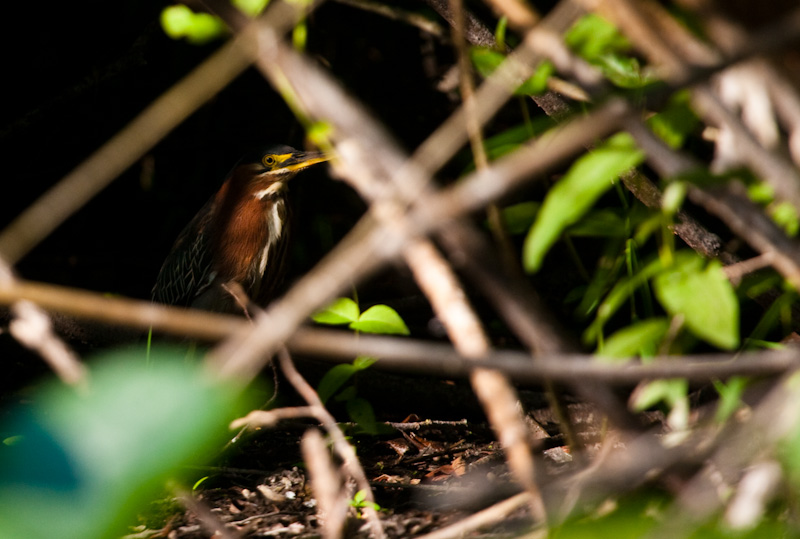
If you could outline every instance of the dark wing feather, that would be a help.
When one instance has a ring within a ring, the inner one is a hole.
[[[214,201],[213,197],[181,232],[160,270],[152,293],[153,301],[180,306],[189,306],[195,298],[204,292],[211,284],[214,278],[212,260],[208,244],[210,240],[210,222]]]

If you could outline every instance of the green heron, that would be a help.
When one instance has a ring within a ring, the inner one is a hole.
[[[330,159],[322,153],[300,151],[285,145],[275,145],[246,155],[238,161],[219,190],[203,207],[178,236],[158,275],[152,294],[155,302],[227,313],[248,312],[235,293],[242,290],[249,299],[262,306],[272,298],[283,277],[289,232],[289,212],[286,183],[303,169]]]

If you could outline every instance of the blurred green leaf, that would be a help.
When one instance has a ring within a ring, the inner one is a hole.
[[[569,227],[567,231],[571,236],[590,237],[627,237],[629,232],[626,220],[619,210],[608,208],[602,208],[588,211],[577,223]]]
[[[549,78],[555,73],[555,67],[550,61],[542,61],[537,67],[533,75],[524,82],[514,92],[515,95],[540,95],[546,91]]]
[[[317,392],[320,399],[325,403],[354,375],[358,372],[368,368],[378,360],[364,356],[360,356],[351,364],[343,364],[337,365],[327,371],[318,384]]]
[[[470,58],[478,73],[484,78],[488,78],[500,65],[505,60],[506,56],[494,49],[483,47],[472,47],[470,50]],[[543,61],[537,67],[533,75],[521,83],[514,91],[514,95],[534,95],[542,93],[546,90],[549,77],[555,72],[555,67],[550,61]]]
[[[295,25],[292,32],[292,43],[295,50],[300,51],[305,51],[308,35],[308,29],[307,25],[304,20]]]
[[[367,434],[375,435],[381,432],[376,422],[374,411],[371,405],[367,400],[360,397],[354,397],[346,401],[346,408],[350,419],[356,423],[361,431]]]
[[[167,35],[173,39],[179,39],[184,38],[192,44],[204,44],[225,34],[227,29],[223,22],[218,18],[208,13],[194,13],[187,5],[180,4],[164,8],[161,13],[160,20],[162,27]]]
[[[504,226],[508,233],[513,235],[522,233],[528,230],[534,221],[536,215],[541,205],[541,203],[531,201],[512,205],[506,207],[501,210],[501,215],[503,220]]]
[[[8,446],[12,446],[21,443],[24,439],[24,437],[20,435],[12,435],[14,436],[10,436],[3,439],[2,444]]]
[[[196,463],[227,430],[227,424],[235,415],[238,390],[212,379],[201,366],[185,362],[183,352],[155,349],[151,351],[152,362],[145,366],[143,350],[108,353],[97,359],[91,371],[90,388],[84,392],[54,384],[41,388],[34,400],[34,407],[13,411],[10,427],[25,439],[15,446],[0,446],[0,528],[2,537],[51,538],[119,537],[137,512],[163,488],[166,480],[180,474],[180,467],[191,462]]]
[[[661,402],[665,403],[670,410],[667,421],[674,430],[684,430],[688,425],[689,404],[688,399],[688,382],[684,379],[654,380],[638,387],[632,398],[632,405],[634,410],[641,411],[652,407]]]
[[[732,286],[722,270],[721,264],[715,260],[707,263],[693,252],[686,250],[675,253],[675,263],[655,277],[653,282],[656,295],[661,303],[670,314],[682,316],[688,329],[697,336],[714,345],[724,349],[735,349],[739,344],[739,304]]]
[[[597,58],[594,63],[600,67],[606,77],[615,85],[621,88],[632,89],[642,88],[655,81],[655,79],[648,71],[641,68],[638,59],[617,54],[606,54]]]
[[[737,376],[730,379],[725,383],[719,380],[713,381],[714,387],[720,397],[715,416],[715,421],[720,424],[728,420],[743,404],[741,398],[748,384],[748,379],[745,377]]]
[[[501,16],[498,21],[495,30],[495,36],[496,46],[498,50],[504,50],[505,46],[507,30],[508,22],[508,18],[505,16]]]
[[[523,261],[526,272],[535,272],[540,268],[545,255],[565,229],[579,220],[605,191],[609,189],[621,174],[642,162],[644,156],[627,133],[619,133],[576,161],[568,171],[549,192],[525,241],[523,249]]]
[[[319,397],[324,404],[356,373],[359,369],[349,364],[341,364],[335,366],[328,370],[318,384],[317,391]]]
[[[770,208],[770,215],[775,222],[777,224],[785,231],[788,236],[792,237],[796,236],[800,227],[800,223],[797,210],[791,202],[786,201],[779,203]]]
[[[353,366],[360,370],[364,370],[370,367],[378,361],[378,359],[373,357],[365,356],[358,356],[353,362]]]
[[[773,187],[765,182],[756,182],[747,186],[747,194],[752,201],[758,204],[768,204],[774,200],[775,193]]]
[[[663,522],[664,514],[670,502],[663,493],[655,490],[642,489],[621,499],[609,500],[594,514],[584,515],[579,512],[577,517],[573,517],[560,524],[554,524],[547,537],[553,539],[639,539],[653,535],[659,523]]]
[[[687,183],[680,181],[675,181],[668,184],[663,193],[661,202],[662,210],[665,214],[670,216],[675,214],[680,210],[688,190]]]
[[[654,133],[670,146],[675,149],[682,147],[687,136],[699,128],[700,122],[690,105],[688,92],[680,92],[674,96],[663,110],[647,119],[647,123]]]
[[[630,48],[630,42],[609,22],[596,14],[589,14],[579,19],[570,29],[565,36],[565,42],[571,49],[589,61],[593,61],[603,56],[611,53],[625,51]]]
[[[265,9],[269,2],[269,0],[232,0],[232,4],[241,11],[251,17],[256,17]]]
[[[595,319],[585,332],[583,338],[585,342],[595,342],[601,334],[602,329],[605,324],[631,295],[641,286],[647,283],[649,279],[660,272],[663,267],[660,260],[655,259],[639,269],[635,274],[620,279],[609,292],[598,307]]]
[[[383,334],[396,334],[407,335],[410,333],[405,323],[397,312],[389,306],[383,305],[375,305],[367,310],[359,316],[358,321],[353,322],[348,326],[352,329],[366,333]]]
[[[359,320],[360,310],[356,302],[349,298],[339,298],[326,308],[312,315],[312,320],[318,323],[330,325],[338,325],[347,324]]]
[[[505,59],[505,55],[495,50],[484,47],[472,47],[470,50],[470,57],[473,64],[478,73],[484,78],[488,78]]]
[[[650,357],[656,353],[659,344],[669,328],[669,320],[662,318],[655,318],[637,322],[619,330],[609,337],[604,343],[602,349],[596,352],[598,359],[604,362],[612,362],[636,356]]]

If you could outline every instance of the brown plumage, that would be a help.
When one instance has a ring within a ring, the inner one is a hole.
[[[153,301],[220,312],[243,312],[231,292],[238,284],[252,302],[262,306],[272,299],[283,277],[290,229],[286,183],[302,169],[328,159],[324,154],[301,152],[288,146],[272,146],[245,157],[237,163],[219,190],[204,206],[180,234],[160,271],[153,289]]]

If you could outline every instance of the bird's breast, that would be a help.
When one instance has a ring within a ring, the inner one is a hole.
[[[224,282],[234,280],[241,284],[249,295],[253,296],[257,294],[260,283],[270,261],[270,255],[283,235],[283,220],[285,216],[285,202],[282,198],[270,200],[258,200],[254,198],[243,202],[231,212],[218,235],[215,264],[218,274],[218,279]]]

